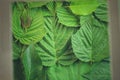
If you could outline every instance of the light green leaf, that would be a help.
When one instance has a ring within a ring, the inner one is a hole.
[[[98,6],[99,5],[98,0],[71,0],[71,5],[69,6],[73,13],[77,15],[86,15],[90,14],[94,11],[95,11]]]
[[[109,43],[108,36],[108,27],[106,26],[109,26],[105,23],[103,23],[97,20],[90,15],[86,16],[81,16],[80,21],[81,19],[81,27],[79,31],[74,35],[72,37],[72,44],[73,52],[75,53],[76,57],[80,59],[81,61],[88,62],[93,62],[100,61],[105,58],[109,57],[109,46],[108,41]]]
[[[38,1],[32,2],[28,2],[28,7],[31,8],[36,8],[41,7],[49,2],[51,0],[47,0],[43,1]]]
[[[35,43],[39,41],[43,38],[46,33],[46,31],[44,27],[44,20],[42,16],[40,11],[35,9],[31,9],[28,13],[29,13],[29,15],[27,19],[29,20],[25,20],[28,22],[25,22],[25,23],[20,20],[20,17],[22,13],[23,12],[19,11],[15,6],[13,11],[12,15],[13,13],[12,18],[12,30],[14,37],[22,43],[27,45]],[[23,25],[25,26],[22,26]]]
[[[35,50],[35,46],[33,45],[31,45],[28,47],[27,48],[22,54],[21,59],[23,64],[25,76],[26,78],[26,80],[37,80],[41,79],[44,80],[44,76],[45,77],[44,75],[43,77],[44,73],[42,73],[42,69],[43,69],[42,65],[41,60],[38,55],[36,51]]]
[[[45,23],[46,29],[48,33],[45,36],[38,44],[39,47],[35,48],[38,50],[40,57],[42,61],[42,64],[46,66],[51,66],[56,64],[57,63],[64,65],[68,65],[74,63],[72,62],[76,61],[76,59],[75,55],[74,55],[71,47],[71,43],[70,39],[72,34],[74,33],[74,31],[75,33],[77,28],[69,28],[59,23],[57,18],[55,17],[45,17]]]
[[[108,62],[100,62],[102,63],[97,63],[91,67],[91,68],[90,72],[85,75],[88,80],[111,80],[111,73],[110,75],[111,72],[110,67],[110,63]]]
[[[79,20],[74,14],[70,12],[71,11],[66,8],[62,7],[58,8],[57,9],[57,17],[59,18],[59,22],[68,27],[79,27]]]
[[[68,66],[64,66],[60,65],[59,64],[51,67],[47,69],[47,73],[49,80],[87,80],[87,79],[83,77],[83,75],[89,72],[90,68],[90,64],[86,63],[83,63],[78,61],[73,64]]]
[[[94,13],[95,13],[95,16],[102,21],[108,22],[108,7],[107,0],[99,0],[100,6],[96,9]]]

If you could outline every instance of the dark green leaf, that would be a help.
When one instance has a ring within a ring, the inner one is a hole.
[[[110,63],[106,62],[100,62],[102,63],[97,63],[91,67],[91,71],[85,75],[86,77],[87,78],[89,79],[87,80],[111,80],[111,73],[110,75],[111,72],[110,67]]]
[[[81,27],[79,31],[74,35],[72,37],[72,44],[73,50],[77,58],[78,58],[82,61],[87,62],[91,61],[92,62],[96,61],[100,61],[105,58],[109,57],[109,46],[108,41],[109,43],[108,38],[108,27],[107,27],[108,25],[103,23],[99,21],[94,18],[92,18],[94,17],[90,15],[88,16],[81,16]]]
[[[49,80],[87,80],[87,79],[83,77],[83,75],[89,72],[90,68],[90,64],[86,63],[83,63],[78,61],[78,62],[75,63],[71,65],[67,66],[63,66],[59,65],[60,64],[51,67],[47,69],[47,72]]]
[[[19,58],[20,58],[22,51],[22,46],[23,48],[22,44],[19,44],[21,43],[14,40],[16,39],[13,39],[12,46],[12,50],[13,54],[12,55],[13,60],[15,60]]]
[[[41,60],[38,55],[36,51],[35,50],[35,46],[34,45],[30,45],[25,51],[26,52],[22,53],[22,57],[21,57],[23,65],[26,78],[26,80],[40,80],[40,79],[44,80],[44,77],[46,77],[42,75],[44,75],[42,72],[42,64]]]
[[[95,13],[96,17],[102,21],[108,22],[108,7],[107,0],[99,0],[100,5],[95,11]]]
[[[14,76],[14,80],[25,80],[24,69],[23,68],[23,64],[21,62],[20,58],[16,60],[13,60],[13,65],[14,71],[13,69]]]

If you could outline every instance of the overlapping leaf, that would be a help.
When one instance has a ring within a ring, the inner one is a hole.
[[[28,2],[28,7],[31,8],[36,8],[41,7],[49,2],[51,0],[48,0],[44,1],[40,1],[32,2]]]
[[[22,57],[21,57],[23,65],[26,78],[26,80],[41,80],[39,79],[44,80],[44,77],[46,77],[42,75],[44,75],[42,72],[42,64],[40,59],[36,51],[35,50],[35,46],[33,45],[31,45],[27,48],[26,49],[22,54]]]
[[[38,52],[39,50],[40,57],[42,61],[42,64],[46,66],[51,66],[56,64],[57,63],[64,65],[68,65],[74,63],[72,62],[76,61],[76,58],[74,54],[73,53],[71,46],[70,40],[71,36],[76,30],[76,28],[68,28],[59,23],[57,18],[53,17],[45,17],[45,23],[47,32],[48,32],[43,39],[44,40],[41,40],[38,44],[39,47],[37,47]]]
[[[90,15],[88,16],[83,16],[79,19],[81,19],[81,27],[79,31],[74,35],[72,37],[72,44],[73,50],[77,58],[78,58],[82,61],[87,62],[91,61],[92,62],[97,61],[101,61],[103,59],[108,57],[109,55],[108,35],[108,31],[107,24],[104,24],[98,21],[94,18],[92,18],[94,17]]]
[[[42,7],[38,9],[41,10],[43,16],[52,16],[52,15],[46,7]]]
[[[51,67],[47,69],[47,73],[49,80],[88,80],[82,76],[86,75],[85,74],[89,72],[90,68],[90,64],[86,63],[83,63],[79,61],[78,61],[73,64],[68,66],[64,66],[58,65],[60,64]]]
[[[110,67],[110,63],[108,62],[100,62],[102,63],[97,63],[91,67],[91,71],[85,75],[88,80],[102,80],[100,79],[105,80],[111,80],[111,77],[110,70],[111,72]]]
[[[25,80],[25,78],[23,66],[20,58],[19,59],[13,60],[14,65],[13,63],[14,72],[13,70],[14,76],[14,80]]]
[[[56,13],[59,20],[59,22],[66,26],[67,27],[79,27],[79,18],[78,20],[77,16],[74,15],[69,9],[70,8],[66,8],[62,6],[62,2],[61,1],[57,2],[49,2],[47,5],[47,7],[51,14],[52,12],[53,16],[54,16]]]
[[[59,19],[59,22],[67,26],[68,27],[79,27],[79,19],[77,19],[77,18],[74,14],[70,12],[71,11],[66,8],[62,7],[59,8],[57,8],[57,15]]]
[[[32,44],[37,42],[41,40],[45,34],[46,32],[44,26],[44,21],[42,16],[40,12],[38,11],[40,10],[36,10],[34,9],[29,11],[28,14],[29,12],[29,17],[25,19],[28,19],[24,21],[28,21],[23,23],[22,23],[20,19],[20,17],[22,13],[23,12],[19,11],[15,6],[13,10],[12,21],[12,31],[15,38],[21,42],[21,43],[25,44],[29,45],[27,44]],[[24,27],[22,26],[23,24],[24,26]],[[25,27],[26,26],[28,27]]]
[[[69,6],[73,13],[77,15],[86,15],[90,14],[94,11],[95,11],[99,4],[97,0],[69,0],[71,1],[71,5]]]
[[[102,21],[108,22],[108,7],[107,0],[99,0],[100,5],[95,11],[95,13],[96,17]]]
[[[19,59],[17,58],[20,58],[22,51],[22,46],[23,48],[22,44],[19,44],[21,43],[14,40],[16,39],[13,39],[12,44],[12,49],[13,55],[12,53],[13,58],[12,56],[13,60]]]
[[[46,4],[46,6],[52,15],[55,16],[56,10],[57,5],[55,1],[50,1],[50,2]]]

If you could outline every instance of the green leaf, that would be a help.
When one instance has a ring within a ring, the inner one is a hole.
[[[29,15],[29,13],[27,9],[24,9],[20,17],[21,22],[21,26],[24,28],[28,28],[31,24],[31,19]]]
[[[14,76],[14,80],[25,80],[25,77],[22,63],[21,62],[20,57],[19,59],[13,60],[13,67],[14,71],[13,69]]]
[[[103,23],[94,18],[92,17],[94,16],[89,15],[87,16],[81,16],[80,21],[81,19],[81,27],[79,31],[78,30],[76,34],[72,36],[72,44],[73,52],[75,53],[76,57],[80,59],[81,61],[88,62],[93,62],[100,61],[105,58],[109,57],[109,46],[108,41],[109,43],[108,36],[108,27],[106,26],[109,26],[105,23]]]
[[[98,6],[99,5],[98,0],[71,0],[71,5],[69,6],[73,13],[77,15],[86,15],[90,14],[94,11],[95,11]]]
[[[58,8],[57,9],[57,17],[59,18],[59,22],[68,27],[79,27],[79,20],[74,14],[70,12],[71,11],[66,8],[62,7]]]
[[[56,1],[56,9],[62,7],[63,3],[63,1]]]
[[[73,64],[68,66],[64,66],[60,65],[59,64],[51,67],[47,69],[47,73],[49,80],[87,80],[87,79],[83,77],[83,75],[89,72],[90,68],[90,64],[86,63],[83,63],[78,61]]]
[[[55,16],[56,10],[56,6],[57,6],[55,1],[50,1],[50,2],[46,4],[46,6],[52,15]]]
[[[13,8],[16,3],[17,6],[19,11],[20,9],[21,11],[24,10],[24,3],[20,2],[14,2],[13,4]]]
[[[49,0],[45,0],[47,1],[38,1],[32,2],[28,2],[28,7],[31,8],[36,8],[41,7],[49,2]]]
[[[41,72],[43,72],[42,69],[43,69],[42,65],[41,60],[38,55],[37,52],[36,50],[35,52],[35,46],[33,45],[31,45],[28,47],[27,48],[22,54],[21,60],[22,60],[23,65],[25,74],[26,80],[38,80],[42,78],[42,80],[44,80],[44,76],[45,77],[43,73]]]
[[[15,40],[14,38],[12,41],[12,52],[13,52],[12,56],[13,60],[16,60],[20,58],[22,51],[22,47],[23,47],[21,43],[16,41]]]
[[[96,9],[94,13],[95,13],[95,16],[102,21],[108,22],[108,7],[107,0],[99,0],[100,6]]]
[[[53,16],[55,16],[57,12],[57,9],[61,7],[63,3],[61,2],[63,1],[50,1],[49,4],[48,2],[46,6],[50,12],[50,14],[51,12]]]
[[[100,62],[102,63],[97,63],[91,67],[91,68],[90,72],[85,75],[86,78],[88,78],[88,80],[111,80],[111,73],[110,75],[111,72],[110,67],[110,63],[106,62]]]
[[[42,16],[40,11],[35,9],[31,9],[28,13],[29,13],[29,16],[27,21],[30,21],[28,23],[31,25],[28,26],[27,24],[27,27],[23,27],[22,24],[26,24],[26,23],[22,23],[20,19],[20,17],[22,13],[23,12],[19,11],[15,6],[13,11],[12,15],[13,13],[12,18],[12,30],[14,37],[22,43],[27,45],[35,43],[39,41],[43,38],[46,33],[46,31],[44,27],[44,20]]]
[[[44,17],[47,16],[53,16],[50,12],[46,7],[42,7],[38,9],[41,10],[42,14]]]
[[[45,17],[45,23],[47,32],[48,32],[42,40],[38,43],[38,47],[36,49],[38,50],[40,57],[42,61],[42,64],[46,66],[51,66],[56,64],[57,63],[64,65],[68,65],[74,63],[72,62],[76,61],[76,59],[75,55],[74,55],[71,47],[71,43],[70,39],[72,34],[74,33],[74,31],[75,33],[77,28],[69,28],[59,23],[57,18],[55,17]]]

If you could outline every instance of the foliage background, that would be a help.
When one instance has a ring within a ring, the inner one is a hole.
[[[69,0],[59,1],[45,0],[47,1],[29,2],[31,1],[21,2],[14,2],[12,5],[12,28],[13,38],[12,42],[13,48],[13,53],[14,73],[14,80],[111,80],[110,67],[109,42],[108,25],[108,15],[107,0]]]

